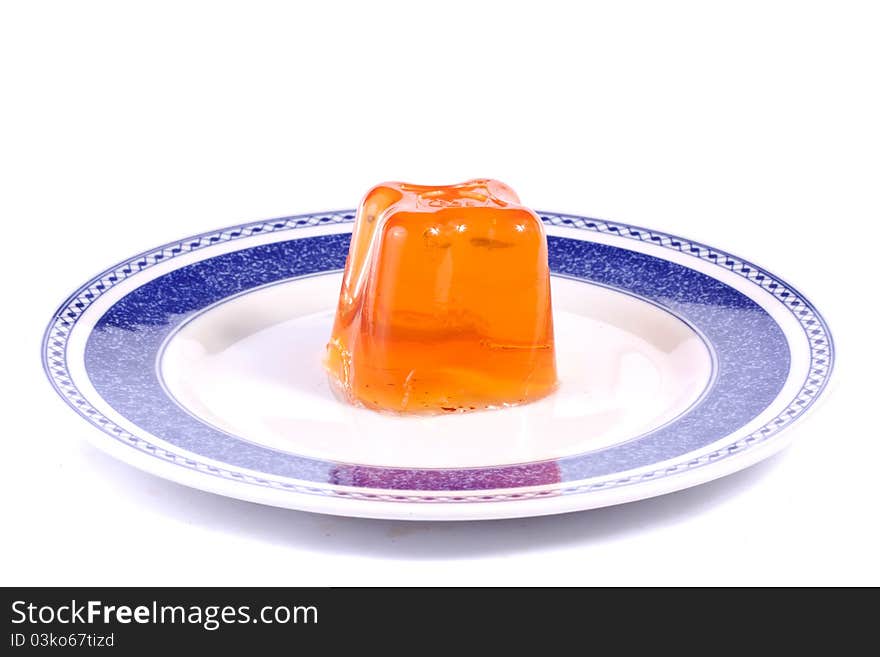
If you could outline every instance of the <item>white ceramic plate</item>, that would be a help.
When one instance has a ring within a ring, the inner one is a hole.
[[[344,211],[306,215],[246,225],[188,238],[127,260],[83,285],[55,313],[44,339],[44,366],[56,390],[76,411],[102,431],[92,433],[98,445],[126,462],[174,481],[237,498],[291,508],[344,515],[412,519],[478,519],[549,514],[597,507],[656,495],[704,482],[750,465],[786,445],[784,430],[803,415],[824,389],[833,364],[833,346],[825,321],[805,298],[778,277],[725,252],[651,230],[568,215],[540,213],[548,233],[560,390],[551,397],[525,406],[495,411],[425,417],[392,416],[346,405],[333,398],[320,362],[332,320],[355,213]]]

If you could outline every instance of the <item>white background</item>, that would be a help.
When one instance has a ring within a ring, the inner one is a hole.
[[[878,384],[876,266],[880,148],[878,78],[880,21],[871,3],[604,3],[600,8],[553,2],[423,3],[155,2],[4,3],[0,16],[0,212],[3,221],[2,514],[1,584],[248,584],[269,585],[426,584],[880,584]],[[186,235],[260,218],[355,205],[369,185],[388,178],[442,184],[480,176],[504,179],[530,206],[620,220],[686,236],[749,258],[792,282],[818,305],[830,322],[840,352],[834,387],[786,452],[744,472],[688,491],[618,507],[557,517],[476,523],[418,524],[327,517],[254,505],[184,488],[117,463],[85,442],[90,428],[52,393],[38,362],[41,333],[58,303],[82,281],[125,256]]]

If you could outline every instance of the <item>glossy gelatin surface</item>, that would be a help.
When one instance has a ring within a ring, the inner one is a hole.
[[[450,186],[422,186],[396,182],[380,184],[368,192],[358,209],[335,321],[325,361],[333,387],[349,402],[375,409],[409,413],[436,413],[475,410],[529,402],[553,392],[557,383],[546,240],[541,221],[531,210],[524,208],[511,188],[495,180],[481,179]]]

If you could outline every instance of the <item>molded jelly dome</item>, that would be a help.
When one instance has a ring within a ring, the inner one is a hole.
[[[385,182],[368,191],[358,210],[333,330],[325,361],[334,388],[346,400],[375,409],[412,413],[465,411],[525,403],[549,394],[557,384],[546,238],[541,221],[533,211],[521,206],[514,190],[495,180],[479,179],[456,185],[428,186]]]

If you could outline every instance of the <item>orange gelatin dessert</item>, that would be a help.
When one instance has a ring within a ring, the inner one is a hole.
[[[540,398],[553,391],[557,383],[546,238],[540,219],[521,204],[513,189],[495,180],[481,179],[450,186],[422,186],[395,182],[380,184],[368,192],[358,209],[331,338],[325,361],[332,385],[347,401],[375,409],[409,413],[432,413],[464,411],[520,404]]]

